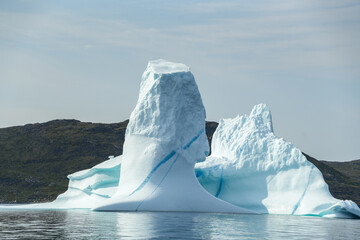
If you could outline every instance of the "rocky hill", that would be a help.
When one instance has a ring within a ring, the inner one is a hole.
[[[0,202],[38,202],[47,201],[55,199],[58,194],[66,190],[68,182],[67,175],[74,172],[91,167],[107,159],[109,155],[121,155],[127,121],[113,124],[105,124],[87,123],[74,120],[55,120],[46,123],[21,126],[0,129],[0,161],[2,168],[0,168]]]
[[[122,148],[128,121],[111,124],[89,123],[72,120],[56,120],[39,124],[28,124],[24,126],[19,126],[0,129],[0,161],[2,168],[0,168],[0,203],[27,202],[41,202],[54,200],[56,196],[67,189],[68,180],[66,176],[71,173],[91,167],[105,160],[111,155],[116,156],[122,154]],[[338,199],[351,199],[360,204],[360,160],[348,162],[336,162],[320,161],[305,154],[308,160],[317,166],[323,174],[332,194]],[[206,129],[207,135],[210,143],[218,124],[214,122],[206,122]]]
[[[355,201],[360,207],[360,160],[356,160],[347,162],[340,162],[320,161],[304,153],[303,153],[309,161],[313,163],[322,173],[326,182],[329,186],[329,189],[333,196],[339,199],[349,199]]]

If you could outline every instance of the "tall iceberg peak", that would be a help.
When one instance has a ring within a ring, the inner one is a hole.
[[[175,149],[185,145],[198,134],[200,140],[193,143],[197,147],[192,147],[192,151],[196,153],[191,161],[204,160],[209,150],[209,148],[204,130],[205,126],[204,120],[206,116],[205,111],[199,91],[193,75],[185,64],[168,62],[164,60],[156,60],[150,61],[142,77],[139,96],[137,104],[130,117],[129,123],[126,132],[126,137],[135,136],[151,137],[160,141],[164,144],[172,145],[171,148]]]
[[[251,211],[235,206],[216,198],[210,194],[200,185],[195,176],[194,166],[197,161],[203,161],[208,153],[209,148],[205,131],[205,111],[195,79],[187,66],[183,64],[168,62],[164,60],[150,61],[142,77],[139,96],[136,106],[130,117],[125,137],[118,190],[111,198],[96,206],[94,210],[112,211],[117,210],[140,211],[183,211],[251,213]]]
[[[179,72],[190,72],[190,68],[184,64],[180,63],[175,63],[167,61],[162,59],[157,59],[159,60],[155,60],[149,61],[147,68],[145,72],[149,71],[154,72],[160,74],[169,74]]]

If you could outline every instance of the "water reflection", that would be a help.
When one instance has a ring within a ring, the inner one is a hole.
[[[48,211],[0,211],[0,239],[52,239],[56,236],[59,237],[64,236],[65,232],[64,233],[63,223],[66,217],[66,212]]]
[[[95,212],[88,210],[77,210],[73,211],[69,210],[71,211],[66,211],[66,217],[64,222],[65,234],[65,239],[117,239],[117,217],[116,213],[99,212]]]
[[[94,212],[87,210],[65,210],[61,211],[47,210],[21,210],[0,210],[0,239],[170,239],[290,239],[356,239],[360,234],[360,220],[342,219],[326,219],[315,217],[301,217],[278,215],[255,215],[233,214],[191,213],[159,212]]]
[[[291,239],[358,239],[360,232],[359,230],[360,222],[359,220],[349,219],[330,219],[318,217],[302,216],[274,215],[265,216],[267,226],[266,231],[270,239],[285,239],[289,237],[289,235],[294,237]]]
[[[187,239],[209,239],[206,229],[210,227],[202,219],[202,214],[198,213],[186,213],[164,212],[137,212],[135,213],[118,213],[117,224],[118,222],[118,235],[121,237],[125,237],[131,239],[152,239],[161,237],[166,239],[170,238]]]

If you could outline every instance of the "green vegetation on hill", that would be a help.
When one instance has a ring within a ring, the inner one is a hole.
[[[45,123],[5,128],[0,129],[0,161],[2,168],[0,168],[0,203],[10,203],[15,202],[22,203],[51,201],[67,189],[68,182],[67,175],[77,171],[89,168],[105,160],[111,155],[116,156],[122,154],[122,150],[126,128],[128,121],[111,124],[89,123],[72,120],[56,120]],[[332,194],[338,199],[352,199],[360,206],[360,173],[360,160],[349,162],[334,162],[320,161],[305,154],[308,160],[317,166],[322,172]],[[214,132],[219,124],[215,122],[206,122],[206,131],[210,144]]]
[[[0,162],[2,167],[0,169],[0,202],[36,202],[47,201],[55,199],[58,194],[64,192],[67,188],[68,182],[67,175],[74,172],[91,167],[107,159],[109,155],[120,155],[122,152],[123,141],[127,124],[127,121],[114,124],[102,124],[86,123],[75,120],[57,120],[39,124],[28,124],[24,126],[13,127],[0,129]]]
[[[355,161],[343,162],[337,162],[321,161],[326,165],[341,173],[345,177],[343,181],[338,179],[332,180],[327,181],[330,187],[332,193],[335,197],[343,199],[349,199],[355,201],[360,207],[360,160],[353,160]]]

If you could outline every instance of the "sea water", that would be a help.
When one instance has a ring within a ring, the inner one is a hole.
[[[256,215],[234,214],[198,213],[176,212],[96,212],[88,210],[0,210],[0,239],[359,239],[360,233],[360,220],[344,219],[330,219],[315,217],[279,215]]]

